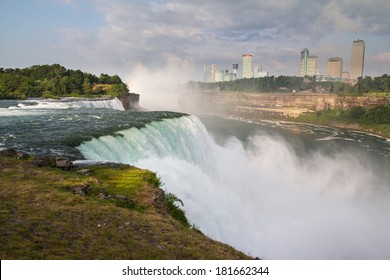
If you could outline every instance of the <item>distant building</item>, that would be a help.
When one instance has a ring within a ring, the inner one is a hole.
[[[327,76],[331,77],[340,78],[342,77],[343,69],[343,59],[339,57],[331,57],[333,58],[329,58],[327,62]]]
[[[319,75],[318,58],[317,56],[309,56],[307,62],[307,76],[312,76]]]
[[[301,51],[300,68],[300,75],[301,77],[308,76],[314,76],[319,74],[318,61],[318,57],[316,56],[310,56],[309,54],[309,50],[306,48]]]
[[[222,70],[217,70],[215,73],[215,77],[214,82],[222,82],[224,78],[224,71]]]
[[[350,69],[350,78],[352,79],[356,79],[359,77],[363,76],[364,61],[365,49],[365,42],[362,40],[356,40],[352,42],[351,50]]]
[[[309,55],[309,50],[306,48],[301,51],[300,66],[300,76],[303,77],[307,75],[307,62]]]
[[[237,63],[233,63],[232,66],[233,71],[232,75],[232,79],[230,80],[236,80],[237,78],[238,65],[240,64]]]
[[[219,82],[230,81],[231,79],[231,73],[230,75],[229,70],[217,70],[215,73],[215,82]]]
[[[252,68],[252,61],[253,55],[249,54],[243,54],[242,57],[243,62],[242,63],[242,78],[251,78],[253,77]]]
[[[262,66],[258,66],[254,68],[254,78],[266,77],[268,76],[268,72],[262,70]]]
[[[204,82],[215,82],[215,76],[217,69],[216,65],[214,64],[210,65],[204,65]]]

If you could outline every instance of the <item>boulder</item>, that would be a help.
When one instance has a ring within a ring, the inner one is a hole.
[[[71,169],[74,166],[68,157],[57,157],[55,158],[56,162],[56,166],[57,168],[61,168],[67,170]]]

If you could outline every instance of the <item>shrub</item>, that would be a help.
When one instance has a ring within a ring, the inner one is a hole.
[[[177,220],[183,225],[187,227],[191,227],[185,215],[185,212],[174,203],[179,202],[183,207],[184,205],[184,204],[181,199],[180,199],[174,194],[170,193],[166,193],[165,198],[165,202],[169,211],[169,212],[173,218]]]
[[[349,114],[351,118],[358,119],[362,117],[365,113],[365,112],[364,108],[360,106],[355,106],[357,107],[352,107]]]

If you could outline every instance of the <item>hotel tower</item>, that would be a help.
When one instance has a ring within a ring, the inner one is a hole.
[[[359,77],[363,76],[364,61],[365,49],[365,42],[362,40],[354,40],[352,44],[351,50],[350,69],[350,78],[352,79],[356,79]]]
[[[243,54],[242,57],[243,62],[242,63],[242,78],[253,78],[252,67],[252,61],[253,55],[249,54]]]

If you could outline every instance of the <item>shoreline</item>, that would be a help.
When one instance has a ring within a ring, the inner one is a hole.
[[[277,123],[294,124],[307,125],[327,128],[338,129],[342,129],[347,130],[353,132],[360,133],[382,139],[390,143],[390,136],[382,135],[378,134],[362,129],[358,129],[353,127],[346,124],[335,125],[329,124],[323,124],[307,122],[297,121],[292,120],[274,119],[249,118],[233,114],[211,114],[219,117],[228,118],[240,121],[246,122],[259,123],[263,122],[264,123]]]

